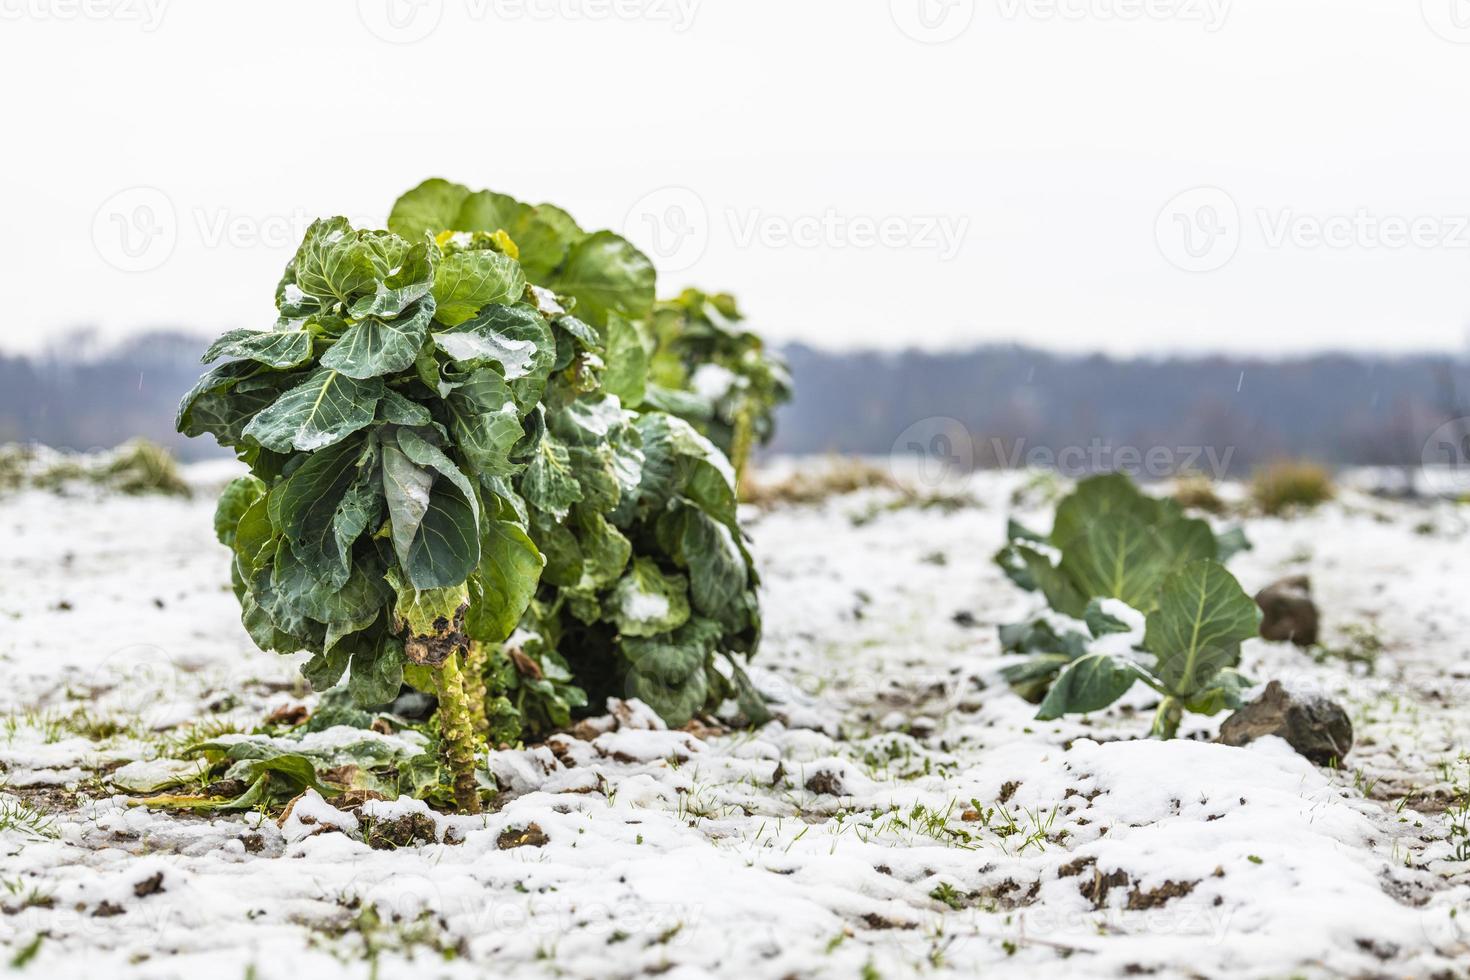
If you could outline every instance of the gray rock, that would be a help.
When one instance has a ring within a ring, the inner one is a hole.
[[[1259,634],[1266,639],[1276,641],[1288,641],[1303,647],[1311,646],[1317,643],[1319,618],[1318,609],[1312,598],[1309,578],[1305,575],[1296,575],[1280,579],[1258,592],[1254,599],[1264,615]]]
[[[1345,710],[1335,702],[1319,696],[1301,696],[1290,693],[1277,681],[1271,681],[1261,695],[1232,714],[1222,725],[1218,741],[1226,745],[1243,746],[1265,735],[1276,735],[1287,741],[1293,749],[1317,765],[1327,765],[1334,759],[1341,762],[1353,745],[1352,725]]]

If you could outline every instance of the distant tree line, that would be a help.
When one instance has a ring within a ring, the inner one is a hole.
[[[1415,465],[1429,434],[1448,419],[1470,415],[1470,362],[1447,356],[1320,355],[1282,359],[1217,356],[1134,358],[1060,354],[1026,347],[994,345],[953,352],[829,352],[798,345],[785,349],[795,380],[796,399],[782,409],[770,453],[890,453],[905,430],[923,420],[946,419],[941,431],[968,433],[976,466],[991,467],[1054,457],[1073,446],[1071,459],[1115,461],[1121,451],[1143,454],[1159,446],[1187,464],[1189,450],[1201,450],[1194,467],[1206,471],[1217,461],[1237,476],[1272,458],[1305,456],[1331,464]],[[104,448],[138,435],[158,441],[189,459],[218,454],[213,442],[181,439],[173,431],[174,406],[196,377],[205,339],[178,331],[156,331],[104,350],[83,334],[68,336],[38,356],[0,355],[0,441],[34,441],[74,449]]]

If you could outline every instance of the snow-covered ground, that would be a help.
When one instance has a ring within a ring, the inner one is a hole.
[[[1240,749],[1208,742],[1221,718],[1187,718],[1184,740],[1150,742],[1147,690],[1094,717],[1043,723],[1001,680],[995,624],[1018,619],[1037,601],[1008,584],[991,562],[1023,474],[976,476],[959,509],[898,507],[881,490],[750,516],[765,583],[766,637],[754,674],[780,719],[755,732],[661,732],[627,704],[594,731],[491,759],[507,790],[486,817],[427,817],[440,841],[377,851],[362,841],[360,821],[316,798],[303,799],[283,826],[259,814],[208,818],[134,808],[118,785],[140,785],[168,768],[168,750],[204,733],[248,729],[274,709],[310,703],[294,660],[255,651],[239,624],[207,489],[192,501],[27,492],[0,498],[0,828],[0,932],[7,960],[32,977],[260,978],[543,976],[899,977],[912,975],[1465,976],[1470,966],[1470,862],[1455,860],[1454,803],[1470,791],[1470,607],[1466,512],[1451,505],[1399,505],[1352,494],[1308,517],[1247,522],[1256,549],[1231,562],[1249,592],[1288,572],[1310,572],[1331,648],[1355,655],[1314,657],[1289,645],[1249,641],[1244,669],[1339,699],[1352,715],[1358,741],[1341,771],[1318,770],[1273,738]],[[1049,505],[1032,492],[1017,515],[1044,528]],[[388,818],[415,807],[377,803]]]

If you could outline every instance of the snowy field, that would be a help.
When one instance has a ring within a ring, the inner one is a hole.
[[[491,754],[504,791],[485,817],[422,816],[420,835],[398,847],[369,846],[364,820],[308,797],[282,825],[267,815],[202,816],[132,807],[127,788],[178,772],[181,746],[315,705],[290,659],[256,651],[243,632],[211,523],[215,470],[200,469],[193,501],[26,492],[0,498],[0,828],[0,939],[16,975],[61,978],[609,977],[1200,976],[1470,976],[1470,848],[1463,831],[1470,791],[1470,552],[1465,508],[1392,503],[1350,493],[1310,517],[1248,521],[1255,548],[1230,564],[1249,592],[1287,573],[1309,572],[1323,613],[1326,653],[1249,640],[1243,670],[1338,699],[1352,715],[1357,741],[1342,770],[1317,769],[1274,738],[1237,749],[1210,743],[1221,718],[1186,717],[1183,739],[1147,742],[1151,693],[1139,686],[1109,712],[1042,724],[1002,680],[995,625],[1025,616],[1039,600],[1014,588],[991,562],[1010,512],[1044,529],[1051,508],[1015,474],[977,476],[957,509],[904,507],[883,490],[749,515],[764,584],[767,635],[753,674],[779,719],[756,731],[661,731],[633,704],[537,748]],[[374,804],[382,821],[409,816],[418,804]],[[411,739],[372,735],[389,751],[414,751]]]

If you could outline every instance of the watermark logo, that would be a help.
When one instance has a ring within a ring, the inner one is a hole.
[[[975,16],[976,0],[889,0],[890,14],[896,26],[909,38],[924,44],[940,44],[957,38],[967,30]]]
[[[178,239],[178,221],[173,202],[163,191],[151,186],[136,186],[119,191],[101,204],[94,216],[92,230],[93,243],[98,253],[109,265],[123,272],[143,272],[158,268],[172,255]]]
[[[1421,13],[1426,23],[1433,32],[1444,40],[1458,44],[1470,44],[1470,0],[1421,0]]]
[[[1160,212],[1156,220],[1155,231],[1156,243],[1162,255],[1176,267],[1188,272],[1208,272],[1220,269],[1234,257],[1241,241],[1241,222],[1238,208],[1232,196],[1218,187],[1202,186],[1182,192],[1169,201]]]
[[[755,208],[746,210],[726,209],[725,218],[735,245],[741,249],[756,246],[769,249],[794,247],[803,249],[880,248],[895,250],[925,250],[935,252],[941,261],[950,261],[957,256],[968,234],[970,220],[969,216],[936,214],[875,216],[845,214],[829,207],[820,214],[787,215],[773,214]]]
[[[676,272],[691,268],[703,255],[710,239],[710,220],[707,208],[699,195],[686,187],[671,186],[655,190],[641,198],[629,209],[623,223],[623,235],[644,251],[655,258],[661,272]]]
[[[368,31],[381,40],[395,44],[410,44],[423,40],[436,30],[443,17],[444,0],[357,0],[358,17]]]
[[[1424,444],[1421,456],[1423,478],[1430,492],[1441,496],[1458,497],[1470,493],[1470,418],[1462,417],[1447,421],[1434,430]]]
[[[968,429],[961,421],[948,417],[930,417],[915,422],[900,433],[890,449],[890,463],[899,479],[918,483],[932,489],[968,475],[974,468],[974,441]]]

